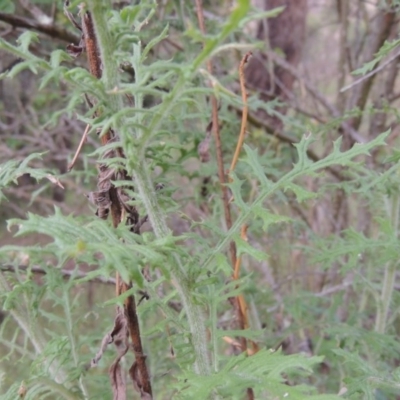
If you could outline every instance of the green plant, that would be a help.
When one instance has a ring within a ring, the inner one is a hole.
[[[394,288],[398,249],[398,199],[396,181],[400,159],[375,156],[376,169],[366,167],[371,153],[384,150],[389,131],[367,142],[348,146],[337,138],[326,156],[315,156],[322,139],[301,132],[305,125],[297,121],[298,142],[284,149],[287,155],[278,159],[274,150],[258,151],[261,140],[248,136],[237,165],[226,180],[226,197],[220,200],[221,180],[213,179],[217,168],[210,149],[208,132],[219,124],[206,128],[211,115],[223,122],[220,161],[231,157],[239,132],[235,109],[266,110],[292,122],[277,111],[277,102],[263,103],[254,96],[242,99],[201,66],[222,51],[240,49],[242,44],[234,42],[245,20],[258,18],[250,9],[249,1],[239,0],[222,27],[210,24],[208,36],[192,26],[182,29],[194,50],[170,60],[154,58],[154,49],[168,36],[169,26],[150,25],[158,6],[152,1],[114,11],[108,1],[87,0],[81,7],[82,24],[93,23],[94,31],[84,28],[90,71],[73,65],[73,57],[62,49],[53,50],[48,60],[29,51],[37,36],[29,31],[22,34],[16,46],[0,38],[0,47],[24,60],[3,75],[12,78],[27,68],[40,76],[42,90],[62,84],[69,88],[65,102],[49,119],[53,123],[65,113],[86,123],[102,144],[89,157],[98,156],[97,192],[91,168],[85,185],[101,219],[91,213],[66,215],[56,206],[52,215],[28,214],[26,218],[8,220],[8,229],[18,237],[33,235],[38,245],[5,245],[0,250],[0,289],[5,318],[1,325],[1,344],[7,351],[1,361],[18,366],[18,373],[0,375],[6,387],[2,398],[51,398],[82,399],[128,395],[144,398],[243,398],[245,394],[259,398],[336,399],[339,386],[346,385],[348,397],[391,395],[399,388],[398,372],[393,367],[400,351],[392,336],[396,331],[397,311],[390,313],[392,303],[399,304]],[[274,251],[266,241],[282,237],[277,250],[282,265],[289,265],[292,248],[301,249],[312,264],[342,276],[352,273],[354,289],[360,288],[362,293],[352,305],[352,292],[347,295],[351,314],[345,324],[338,320],[341,294],[332,298],[306,293],[293,281],[284,299],[275,298],[272,286],[267,290],[257,286],[260,268]],[[346,192],[357,201],[366,201],[375,213],[370,233],[357,231],[349,217],[349,226],[338,234],[321,237],[287,209],[289,204],[304,214],[318,201]],[[60,185],[64,178],[56,172],[30,166],[36,155],[22,161],[9,161],[0,166],[0,191],[12,185],[24,174]],[[317,337],[314,355],[283,353],[281,346],[293,331],[306,340],[308,336]],[[263,304],[285,307],[292,321],[291,329],[284,331]],[[248,304],[248,327],[235,318],[245,297]],[[88,302],[94,284],[117,287],[117,295],[107,289]],[[319,372],[326,359],[337,373],[332,378]],[[377,267],[385,272],[383,290],[375,281]],[[197,162],[199,142],[210,163]],[[307,245],[302,244],[294,232],[302,232],[311,238]],[[187,203],[204,210],[199,217],[188,211]],[[337,116],[329,124],[338,128],[348,117]],[[233,219],[231,226],[223,216],[225,207],[230,207]],[[94,38],[98,47],[92,60],[89,38]],[[374,309],[373,328],[362,322]],[[214,195],[206,199],[199,194],[201,185]],[[237,277],[232,270],[238,258],[243,265]],[[316,188],[305,188],[308,179],[322,183]],[[74,2],[65,9],[71,18],[78,2]],[[382,206],[386,197],[390,210],[386,216]],[[188,181],[194,184],[187,191],[179,189]],[[145,377],[143,368],[150,374],[152,388]],[[106,347],[114,342],[114,355]],[[196,22],[193,7],[187,11]],[[179,230],[173,221],[187,225]],[[206,98],[213,97],[211,111]],[[185,24],[185,17],[172,22]],[[75,46],[69,53],[82,51]],[[205,85],[212,78],[211,89]]]

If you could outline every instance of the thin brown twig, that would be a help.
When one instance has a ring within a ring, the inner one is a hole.
[[[88,123],[87,125],[81,139],[77,149],[73,158],[71,162],[68,166],[68,172],[71,171],[75,164],[81,151],[84,144],[87,138],[88,133],[90,128],[90,126]]]
[[[271,51],[266,54],[278,65],[286,70],[301,82],[302,82],[307,90],[329,113],[332,117],[337,118],[341,116],[339,112],[334,105],[333,105],[321,94],[319,90],[300,73],[296,68],[291,65],[285,60],[274,52]],[[365,143],[366,141],[359,132],[354,129],[348,122],[343,121],[340,124],[343,130],[355,141],[361,143]]]
[[[243,145],[246,131],[248,112],[248,107],[247,94],[245,84],[244,68],[249,59],[253,52],[247,52],[240,62],[239,71],[240,84],[243,102],[243,106],[240,133],[235,152],[232,161],[229,171],[229,175],[233,172],[237,163],[241,149]]]
[[[227,229],[232,228],[232,220],[228,189],[226,185],[227,178],[225,174],[219,126],[218,105],[216,97],[212,94],[211,98],[212,112],[212,131],[215,139],[218,170],[219,179],[222,190],[222,196],[225,218]],[[246,313],[241,311],[246,308],[243,296],[240,295],[236,297],[236,309],[238,320],[242,330],[246,325]],[[202,2],[201,0],[196,0],[197,15],[200,29],[204,36],[206,32],[204,21]],[[231,240],[229,247],[232,265],[234,269],[237,262],[236,247],[235,242]],[[252,388],[247,388],[247,396],[249,400],[254,400],[254,393]],[[208,59],[207,64],[207,70],[211,76],[213,72],[212,63],[211,59]],[[246,340],[243,336],[240,341],[242,350],[243,352],[247,346]],[[243,137],[245,130],[245,124],[244,122],[243,133]],[[247,119],[247,110],[246,112],[245,119]],[[243,65],[244,68],[245,61]]]
[[[31,29],[45,34],[53,38],[56,38],[68,42],[75,42],[79,41],[79,37],[76,34],[72,33],[65,29],[54,24],[50,25],[41,23],[38,21],[21,17],[13,14],[9,14],[0,12],[0,20],[14,27]]]
[[[244,330],[244,329],[248,329],[249,325],[248,323],[247,310],[247,305],[243,294],[239,294],[236,298],[236,306],[238,310],[240,328]],[[239,279],[241,263],[241,256],[238,256],[234,268],[233,277],[234,281]],[[248,227],[246,224],[241,227],[241,237],[243,240],[247,240],[247,231]],[[247,342],[246,338],[242,337],[240,338],[241,348],[244,352],[247,348]],[[254,349],[254,343],[253,346]]]
[[[224,165],[220,133],[218,111],[218,103],[216,98],[213,94],[211,97],[212,115],[212,131],[215,139],[218,173],[220,183],[222,191],[222,197],[224,209],[225,221],[228,231],[232,226],[232,220],[231,211],[229,203],[229,193],[226,184],[226,177],[224,169]],[[196,5],[198,21],[200,29],[204,36],[206,33],[202,4],[202,0],[196,0]],[[232,241],[229,246],[232,265],[235,265],[236,261],[236,247],[234,242]],[[207,62],[207,70],[211,75],[213,71],[213,68],[211,58]]]
[[[383,9],[377,13],[372,31],[367,41],[362,62],[365,63],[373,59],[375,55],[389,37],[392,27],[396,20],[396,13],[391,10]],[[377,74],[373,74],[356,86],[354,87],[349,108],[350,109],[357,107],[360,111],[364,111],[373,84]],[[358,129],[362,122],[363,112],[358,115],[353,117],[348,124],[354,129]]]
[[[234,171],[239,157],[240,152],[244,142],[246,130],[248,114],[248,102],[244,70],[246,64],[252,53],[250,52],[245,54],[240,63],[239,68],[239,73],[241,92],[242,94],[243,106],[240,132],[235,152],[232,161],[229,173],[230,174]],[[245,298],[242,293],[236,297],[236,301],[238,310],[240,329],[248,329],[249,325],[248,320],[248,309]],[[258,352],[258,345],[251,340],[252,350],[248,349],[247,339],[243,337],[239,340],[242,346],[242,351],[247,350],[248,355]],[[241,261],[241,256],[237,256],[236,262],[234,266],[233,279],[238,280],[240,275]],[[247,240],[247,231],[248,227],[245,223],[241,229],[241,237],[243,240]],[[248,389],[248,394],[249,398],[254,398],[254,393]]]
[[[240,132],[236,148],[229,171],[229,175],[233,172],[236,166],[242,146],[243,146],[247,123],[248,109],[247,90],[246,92],[245,81],[244,68],[252,52],[248,52],[242,59],[239,66],[239,71],[240,85],[242,94],[243,106]],[[247,306],[243,294],[241,294],[236,297],[236,304],[240,329],[248,329]],[[233,266],[234,270],[233,273],[233,279],[238,280],[239,279],[241,263],[241,256],[237,256],[236,260]],[[242,351],[245,351],[247,347],[247,339],[241,336],[240,340]],[[241,229],[241,236],[243,240],[246,240],[247,225],[243,225]]]

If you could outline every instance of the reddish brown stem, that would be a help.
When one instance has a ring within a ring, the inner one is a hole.
[[[133,295],[129,295],[126,299],[124,305],[124,311],[130,338],[132,343],[135,360],[129,372],[136,389],[143,395],[147,395],[147,398],[152,398],[152,391],[150,378],[146,364],[146,357],[143,352],[140,332],[139,321],[136,311],[135,299]],[[82,12],[82,29],[88,61],[90,73],[98,79],[100,79],[102,74],[100,53],[98,47],[95,31],[91,14],[83,9]],[[109,190],[111,214],[114,228],[118,226],[122,219],[122,206],[116,188],[112,185]],[[116,292],[118,296],[127,291],[132,287],[131,283],[122,282],[117,272],[116,281]],[[111,129],[101,136],[102,145],[107,144],[114,135]]]
[[[232,228],[232,220],[229,197],[228,189],[226,185],[227,180],[225,175],[221,140],[219,128],[218,105],[217,98],[213,95],[211,96],[212,116],[212,130],[215,141],[219,180],[222,190],[222,196],[225,218],[227,229]],[[241,294],[235,298],[236,305],[235,307],[240,328],[245,330],[247,326],[247,309],[244,298]],[[244,138],[245,130],[247,119],[247,114],[248,110],[243,110],[242,127],[239,141],[232,164],[234,169]],[[196,0],[197,15],[200,29],[204,36],[206,32],[204,21],[202,2],[201,0]],[[236,245],[232,240],[229,247],[232,265],[235,272],[238,261],[240,269],[240,259],[237,258],[236,251]],[[247,347],[247,342],[245,338],[241,336],[240,341],[242,351],[245,351]],[[254,393],[252,388],[247,388],[247,396],[249,400],[254,400]],[[211,76],[213,71],[211,58],[207,62],[207,69]],[[243,74],[244,65],[247,61],[248,55],[241,65],[241,70]],[[242,77],[241,81],[245,80]]]
[[[97,42],[93,23],[92,18],[89,12],[84,12],[82,19],[82,28],[88,60],[90,73],[98,79],[100,79],[102,74],[101,71],[101,60],[99,55],[99,51]]]
[[[215,141],[219,181],[221,186],[224,211],[226,225],[228,230],[232,227],[232,220],[231,211],[229,203],[229,194],[228,189],[226,186],[226,177],[224,169],[224,164],[222,150],[222,146],[219,127],[218,104],[216,97],[212,94],[211,98],[212,114],[212,130]],[[206,32],[204,21],[202,2],[201,0],[196,0],[197,15],[200,29],[204,36]],[[235,265],[236,261],[236,247],[234,242],[232,241],[229,246],[232,265]],[[207,69],[210,74],[212,74],[213,68],[210,58],[207,62]]]
[[[242,94],[243,106],[241,125],[241,128],[237,145],[231,165],[229,170],[229,174],[233,172],[236,166],[242,146],[243,146],[245,135],[247,123],[248,111],[248,107],[247,94],[245,84],[244,68],[249,59],[252,53],[248,51],[242,59],[239,68],[240,85]]]
[[[125,301],[124,306],[125,315],[127,319],[129,332],[132,344],[136,362],[132,366],[129,372],[133,381],[139,388],[141,393],[145,393],[152,396],[152,390],[149,375],[146,364],[146,357],[143,351],[140,330],[139,322],[136,310],[136,305],[134,296],[130,294]],[[122,292],[125,292],[130,289],[131,285],[124,283],[122,285]]]

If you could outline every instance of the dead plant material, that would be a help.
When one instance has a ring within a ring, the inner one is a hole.
[[[118,306],[117,311],[117,315],[115,321],[113,330],[110,335],[113,342],[114,342],[118,355],[110,367],[109,372],[113,393],[113,400],[126,400],[126,385],[120,363],[121,359],[127,352],[129,348],[127,325],[126,319],[122,309]],[[107,336],[102,340],[102,348]],[[100,349],[99,355],[101,353],[102,349]]]
[[[240,133],[235,151],[229,172],[230,175],[234,171],[244,142],[246,130],[248,113],[248,101],[246,89],[245,75],[244,70],[245,66],[252,54],[250,51],[244,55],[239,66],[239,71],[240,85],[242,93],[243,107]],[[244,296],[241,294],[236,297],[235,306],[239,322],[240,329],[248,329],[249,326],[248,321],[248,308]],[[255,342],[251,341],[252,349],[248,349],[247,341],[243,336],[240,340],[243,352],[246,348],[248,355],[255,354],[258,350],[258,346]],[[241,256],[237,257],[234,267],[233,279],[238,280],[240,276],[241,260]],[[241,227],[241,238],[247,242],[247,231],[248,227],[246,224]]]
[[[110,343],[114,343],[117,350],[117,357],[109,370],[114,400],[126,400],[126,385],[120,363],[121,359],[127,352],[131,346],[135,356],[135,360],[128,372],[136,391],[140,394],[141,398],[147,400],[152,399],[152,391],[149,373],[146,364],[146,357],[143,351],[138,317],[136,311],[135,297],[130,294],[125,301],[123,309],[118,306],[113,330],[104,337],[99,351],[90,365],[96,365]],[[123,164],[110,166],[110,159],[124,159],[124,154],[122,148],[118,147],[107,148],[102,157],[102,162],[99,167],[97,191],[89,193],[88,197],[97,207],[96,215],[103,219],[107,219],[110,213],[113,225],[116,228],[125,216],[132,232],[139,234],[141,221],[135,207],[130,204],[132,199],[130,195],[134,190],[132,179],[124,168]],[[86,50],[90,73],[100,80],[102,73],[102,64],[92,17],[82,3],[80,10],[82,36],[81,43],[72,49],[77,55],[82,50]],[[119,140],[117,135],[111,127],[100,137],[102,146],[109,145]],[[116,292],[119,296],[132,288],[131,282],[121,282],[117,272],[116,283]],[[87,127],[72,163],[73,165],[87,135],[89,128]],[[116,187],[112,182],[120,181],[129,182],[124,186]],[[77,24],[72,15],[66,14],[75,26]],[[87,97],[89,106],[93,107],[92,101]],[[95,111],[95,116],[98,116],[98,111]]]
[[[73,57],[76,58],[81,55],[83,51],[83,47],[80,45],[69,44],[66,48],[67,49],[67,53]]]
[[[250,51],[244,55],[239,66],[239,71],[240,85],[242,94],[243,106],[241,123],[241,127],[237,144],[229,171],[229,176],[234,172],[245,138],[248,114],[248,103],[244,70],[245,66],[252,54]],[[248,309],[244,295],[240,293],[235,299],[234,304],[240,329],[244,330],[249,328],[248,317]],[[255,342],[251,341],[252,348],[248,349],[248,343],[246,337],[240,337],[240,347],[242,351],[246,351],[248,355],[252,355],[258,351],[258,346]],[[240,275],[241,261],[241,255],[236,258],[234,265],[233,279],[238,280]],[[247,242],[247,231],[248,227],[246,224],[241,227],[241,238]],[[249,400],[254,399],[254,393],[252,388],[247,388],[247,396]]]
[[[53,175],[49,174],[47,174],[46,177],[48,180],[57,186],[62,189],[66,189],[64,187],[58,178]]]
[[[135,357],[135,361],[129,370],[129,374],[135,388],[140,394],[142,399],[152,399],[152,391],[150,383],[150,379],[146,365],[146,356],[143,352],[141,340],[139,322],[136,310],[135,297],[132,295],[125,300],[124,308],[127,325],[131,340]],[[122,287],[122,292],[125,292],[132,287],[123,282]]]
[[[241,127],[239,137],[236,148],[229,171],[229,175],[233,172],[236,166],[242,146],[243,146],[246,131],[248,112],[248,105],[247,94],[245,84],[245,79],[244,68],[252,54],[252,52],[247,52],[240,62],[239,71],[240,85],[242,94],[243,106],[241,123]]]
[[[136,310],[134,296],[128,296],[125,302],[124,308],[118,307],[113,329],[104,336],[100,348],[98,352],[91,362],[90,367],[95,367],[98,363],[109,345],[114,342],[118,355],[109,369],[109,374],[113,391],[113,400],[126,400],[126,383],[122,371],[120,363],[121,359],[125,356],[129,349],[129,335],[131,339],[136,360],[132,365],[129,371],[129,375],[136,391],[140,393],[141,399],[148,400],[152,400],[152,394],[150,382],[145,361],[146,357],[143,353],[140,337],[139,325]],[[129,289],[126,287],[121,289],[125,291]]]
[[[90,367],[95,367],[98,363],[102,357],[109,344],[114,343],[117,348],[120,349],[123,347],[127,349],[129,347],[127,339],[128,337],[126,320],[122,311],[120,308],[118,308],[116,317],[114,321],[114,325],[112,330],[103,337],[100,348],[98,352],[91,362]]]
[[[55,24],[56,23],[48,24],[44,23],[37,20],[21,17],[13,13],[6,13],[0,12],[0,21],[4,22],[10,25],[14,28],[25,28],[46,34],[47,35],[54,39],[54,38],[62,40],[68,42],[72,42],[76,40],[77,36],[62,27]]]
[[[68,172],[71,171],[75,164],[82,149],[84,144],[87,139],[87,136],[90,129],[90,125],[88,123],[83,134],[80,142],[77,149],[75,154],[71,162],[68,166]]]

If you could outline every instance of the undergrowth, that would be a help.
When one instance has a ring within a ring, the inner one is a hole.
[[[41,238],[35,246],[7,245],[0,249],[2,269],[0,276],[2,310],[0,375],[2,399],[60,399],[110,398],[127,390],[128,398],[241,399],[246,395],[267,399],[391,398],[400,392],[398,328],[399,297],[395,287],[395,274],[398,267],[399,171],[398,151],[385,146],[390,132],[381,133],[372,140],[346,148],[341,139],[326,144],[330,154],[312,161],[309,151],[321,147],[322,136],[307,131],[301,123],[293,124],[294,147],[286,146],[280,155],[255,134],[247,135],[237,166],[225,182],[233,221],[231,227],[225,218],[220,182],[217,178],[217,155],[206,141],[206,163],[199,163],[198,147],[207,138],[212,112],[209,99],[215,96],[218,106],[225,170],[232,159],[241,124],[236,111],[246,106],[241,96],[210,75],[203,65],[211,57],[234,63],[244,24],[257,17],[246,1],[238,1],[221,28],[211,23],[205,36],[196,27],[195,11],[187,27],[151,24],[157,5],[150,1],[113,11],[107,1],[88,0],[80,14],[92,16],[101,64],[101,77],[96,77],[85,68],[75,66],[71,52],[56,48],[49,59],[32,54],[29,46],[38,40],[37,34],[25,31],[15,45],[0,38],[0,47],[24,60],[2,76],[11,79],[26,68],[34,72],[43,92],[67,84],[68,96],[60,100],[59,110],[47,116],[44,126],[55,123],[62,115],[88,123],[91,135],[99,140],[99,146],[71,171],[105,219],[91,213],[66,214],[56,206],[52,215],[27,214],[26,218],[9,220],[7,227],[15,236]],[[323,236],[318,234],[289,208],[308,214],[319,201],[344,192],[355,210],[361,203],[373,216],[369,230],[359,230],[355,216],[344,231]],[[31,166],[44,155],[35,153],[27,159],[7,161],[0,166],[0,200],[6,201],[7,191],[24,173],[46,185],[62,185],[63,177],[58,171]],[[174,59],[156,59],[155,48],[175,29],[183,29],[192,50]],[[145,363],[151,382],[151,392],[146,386],[130,324],[132,315],[138,316]],[[264,103],[249,95],[248,109],[270,112],[276,108],[275,102]],[[265,276],[271,270],[287,277],[286,288],[280,291]],[[335,271],[329,285],[315,292],[317,274],[326,276]],[[89,163],[97,156],[100,171],[97,192],[94,168]],[[116,342],[119,316],[129,325]],[[367,162],[373,150],[378,155],[376,168],[370,169]],[[239,265],[237,277],[233,272],[231,248]],[[78,1],[66,6],[69,13],[75,14]],[[308,276],[308,287],[300,282],[301,273]],[[99,186],[104,179],[110,179],[106,191]],[[129,314],[129,300],[134,300],[133,315]],[[113,206],[120,205],[117,221]],[[128,65],[134,76],[122,72]]]

